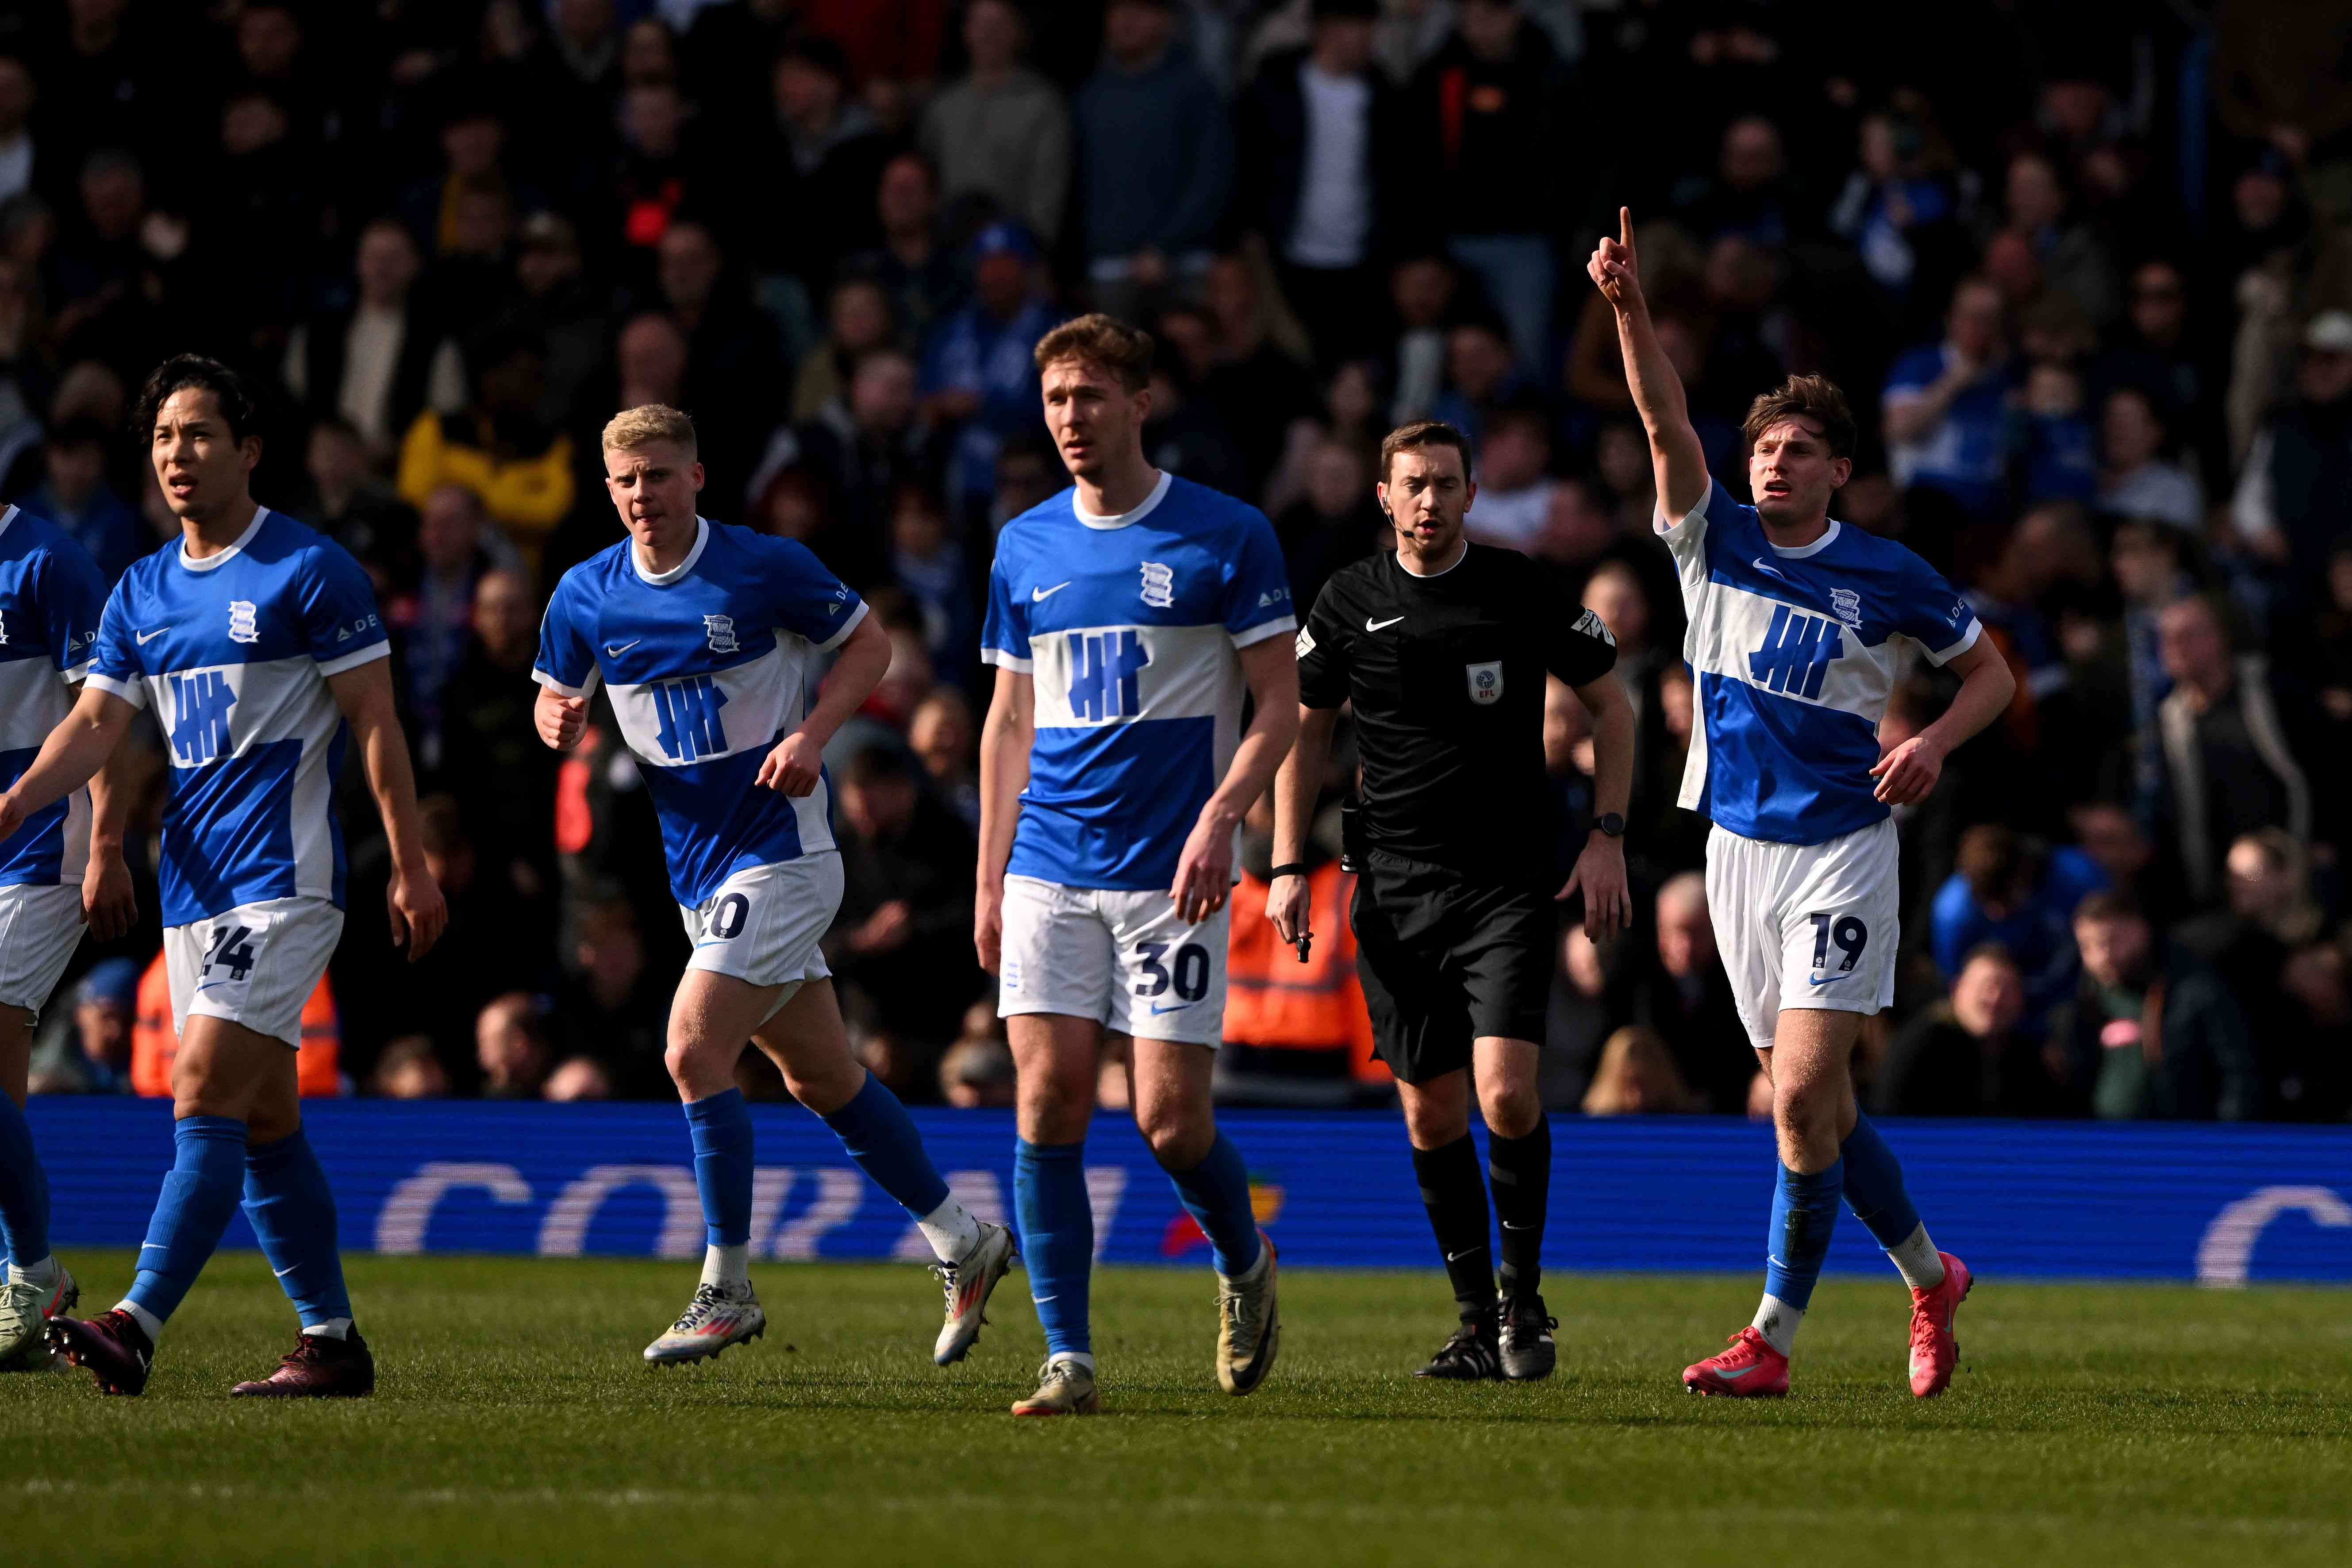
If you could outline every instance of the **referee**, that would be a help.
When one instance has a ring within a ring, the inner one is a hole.
[[[1351,916],[1376,1049],[1397,1077],[1418,1181],[1459,1308],[1460,1327],[1419,1375],[1459,1379],[1542,1379],[1555,1367],[1554,1325],[1538,1293],[1540,1247],[1550,1174],[1550,1134],[1536,1086],[1557,934],[1553,900],[1584,892],[1587,929],[1597,937],[1630,919],[1622,837],[1630,788],[1633,717],[1615,679],[1613,637],[1601,622],[1554,591],[1548,572],[1518,552],[1465,542],[1463,521],[1476,494],[1463,435],[1442,422],[1413,422],[1383,441],[1378,497],[1396,532],[1396,547],[1345,567],[1327,582],[1297,640],[1302,725],[1276,783],[1275,868],[1266,912],[1286,942],[1311,929],[1303,847],[1339,707],[1353,701],[1361,767],[1361,800],[1346,837],[1359,878]],[[1547,675],[1569,683],[1595,719],[1597,823],[1565,887],[1551,894],[1558,827],[1541,740]],[[1473,1078],[1490,1138],[1487,1175],[1501,1228],[1499,1298],[1490,1253],[1487,1199],[1468,1124]]]

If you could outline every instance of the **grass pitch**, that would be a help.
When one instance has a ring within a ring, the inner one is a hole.
[[[1323,1563],[1884,1564],[1906,1562],[2342,1564],[2352,1552],[2352,1293],[1980,1283],[1960,1322],[1965,1362],[1950,1395],[1923,1405],[1904,1391],[1905,1300],[1894,1281],[1825,1281],[1808,1318],[1791,1398],[1751,1403],[1687,1397],[1676,1378],[1752,1309],[1754,1279],[1551,1276],[1549,1302],[1562,1319],[1563,1372],[1545,1385],[1427,1385],[1408,1375],[1450,1327],[1437,1274],[1286,1273],[1282,1362],[1266,1387],[1244,1401],[1218,1393],[1210,1368],[1213,1284],[1206,1270],[1111,1269],[1095,1284],[1106,1414],[1089,1420],[1014,1422],[1004,1406],[1028,1390],[1043,1343],[1016,1274],[971,1362],[943,1372],[928,1363],[939,1307],[928,1276],[909,1266],[764,1265],[757,1275],[772,1321],[767,1339],[695,1369],[647,1372],[637,1352],[689,1294],[693,1267],[634,1261],[354,1258],[350,1275],[381,1376],[374,1400],[305,1406],[229,1401],[225,1391],[291,1345],[292,1316],[257,1254],[219,1257],[169,1331],[150,1392],[140,1401],[101,1399],[83,1373],[0,1377],[0,1533],[15,1560],[155,1564],[900,1563]],[[94,1310],[126,1281],[129,1254],[72,1256]]]

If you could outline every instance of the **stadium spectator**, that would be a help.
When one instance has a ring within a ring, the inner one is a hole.
[[[752,476],[750,493],[764,500],[781,477],[798,477],[812,489],[816,527],[803,540],[835,575],[853,585],[872,584],[886,571],[889,507],[904,484],[931,484],[940,467],[933,433],[920,414],[918,373],[910,358],[892,347],[871,350],[856,361],[845,390],[827,402],[814,418],[775,429]]]
[[[979,809],[977,773],[977,727],[970,699],[954,686],[939,686],[924,696],[915,708],[908,726],[908,742],[929,776],[929,787],[955,816],[976,831]]]
[[[449,1097],[452,1091],[450,1078],[429,1036],[411,1035],[394,1038],[384,1047],[368,1080],[368,1092],[373,1096],[401,1100],[436,1100]]]
[[[1761,113],[1742,115],[1724,127],[1715,168],[1709,175],[1686,178],[1673,195],[1676,216],[1694,237],[1709,247],[1726,236],[1735,236],[1775,251],[1811,236],[1819,224],[1815,200],[1790,167],[1782,130],[1772,119]]]
[[[2145,915],[2126,896],[2105,892],[2092,895],[2075,913],[2074,925],[2084,972],[2074,997],[2053,1014],[2050,1038],[2070,1094],[2102,1119],[2158,1118],[2243,1121],[2262,1114],[2263,1087],[2258,1057],[2242,1007],[2217,973],[2175,944],[2158,942]]]
[[[2342,1020],[2304,1017],[2298,1005],[2304,999],[2284,983],[2290,960],[2315,944],[2324,922],[2324,913],[2313,895],[2306,848],[2281,829],[2270,828],[2241,837],[2231,845],[2225,860],[2227,905],[2179,925],[2171,934],[2180,946],[2212,966],[2240,1002],[2263,1063],[2266,1116],[2293,1116],[2307,1082],[2311,1037],[2317,1026]],[[2328,985],[2326,973],[2305,975],[2306,994]]]
[[[658,243],[656,274],[659,296],[688,343],[683,394],[687,405],[697,410],[700,456],[717,495],[738,494],[758,440],[782,411],[784,373],[778,336],[770,319],[754,308],[711,228],[696,220],[673,222]],[[818,227],[814,218],[803,215],[806,227]]]
[[[1969,521],[1991,519],[2002,497],[2002,428],[2005,404],[2014,385],[2004,333],[2000,293],[1988,279],[1969,276],[1954,287],[1941,344],[1906,352],[1890,368],[1883,395],[1890,468],[1898,484],[1941,496]]]
[[[1204,285],[1213,241],[1232,197],[1235,173],[1234,137],[1227,109],[1213,81],[1177,38],[1171,0],[1111,0],[1104,14],[1102,61],[1076,95],[1074,110],[1077,166],[1077,199],[1087,273],[1097,308],[1133,320],[1141,305],[1169,288],[1196,294]]]
[[[2225,609],[2207,596],[2177,600],[2158,616],[2159,656],[2174,688],[2158,706],[2156,734],[2161,778],[2159,803],[2171,852],[2177,856],[2188,893],[2201,907],[2221,896],[2222,847],[2262,827],[2282,827],[2299,844],[2311,841],[2315,818],[2310,753],[2313,720],[2299,691],[2274,676],[2266,658],[2258,653],[2238,654]]]
[[[761,191],[760,205],[766,215],[761,254],[765,265],[793,273],[813,295],[830,279],[835,260],[845,253],[871,248],[879,237],[873,194],[891,145],[867,108],[853,97],[850,65],[839,45],[820,34],[803,33],[776,54],[771,81],[774,112],[771,146],[750,165],[772,184]]]
[[[538,1069],[542,1079],[552,1068],[558,1040],[564,1057],[590,1056],[605,1064],[622,1098],[667,1100],[674,1092],[663,1060],[671,980],[653,965],[635,904],[619,888],[607,884],[585,889],[568,914],[569,940],[564,980],[557,990],[552,1015],[545,1018],[548,1055]]]
[[[1688,870],[1670,878],[1654,895],[1654,955],[1632,976],[1612,1014],[1655,1032],[1667,1045],[1682,1079],[1717,1112],[1735,1113],[1744,1109],[1755,1065],[1716,946],[1703,876]]]
[[[131,959],[112,956],[91,966],[73,986],[71,1009],[58,1009],[57,1025],[45,1022],[36,1041],[28,1075],[30,1093],[131,1094],[132,1033],[136,1019],[140,969]]]
[[[824,340],[802,359],[794,374],[791,410],[793,419],[812,419],[845,387],[858,358],[870,352],[897,344],[900,337],[888,290],[877,277],[854,273],[836,282],[826,296]]]
[[[841,846],[844,888],[841,909],[824,946],[835,973],[845,984],[856,986],[877,1027],[902,1041],[936,1051],[953,1039],[967,1007],[983,986],[970,950],[969,927],[976,840],[964,823],[924,788],[921,768],[902,748],[877,745],[856,752],[838,779],[836,836]]]
[[[135,510],[118,495],[108,477],[108,445],[113,433],[93,417],[79,416],[51,433],[43,446],[43,481],[21,500],[26,510],[57,524],[86,549],[110,586],[131,563],[152,548],[153,541]]]
[[[983,513],[994,486],[996,458],[1007,437],[1041,430],[1037,373],[1031,352],[1056,319],[1034,277],[1039,256],[1031,236],[1014,223],[995,223],[982,229],[971,243],[969,257],[973,282],[971,301],[940,321],[925,347],[919,383],[929,419],[954,436],[949,471],[950,493],[959,518]]]
[[[1307,460],[1303,496],[1272,520],[1288,563],[1293,603],[1312,605],[1328,578],[1342,566],[1390,546],[1391,530],[1372,498],[1370,470],[1358,447],[1338,437],[1324,437],[1315,441]]]
[[[969,62],[966,74],[942,89],[925,109],[919,138],[922,150],[939,172],[940,191],[949,204],[984,203],[999,216],[1023,224],[1050,248],[1059,237],[1071,183],[1070,111],[1055,84],[1022,62],[1027,43],[1028,21],[1013,0],[976,0],[965,9],[961,36]]]
[[[940,1097],[946,1104],[961,1109],[1013,1109],[1016,1087],[1013,1060],[1009,1046],[999,1037],[967,1035],[943,1054],[939,1070]]]
[[[2247,545],[2263,558],[2289,569],[2291,581],[2312,582],[2343,531],[2341,498],[2352,489],[2352,310],[2337,309],[2322,311],[2305,329],[2294,380],[2294,395],[2263,426],[2247,454],[2231,504],[2232,522]]]
[[[30,65],[15,54],[0,54],[0,204],[34,192],[37,169],[46,180],[49,174],[38,148],[31,121],[37,93]]]
[[[1896,1033],[1881,1065],[1871,1095],[1873,1110],[1887,1115],[2042,1117],[2062,1114],[2068,1102],[2044,1064],[2038,1032],[2024,1027],[2029,988],[2015,959],[1999,943],[1988,942],[1973,948],[1959,963],[1948,1000],[1912,1018]]]
[[[484,1098],[521,1100],[539,1098],[553,1064],[554,1040],[551,1021],[541,1000],[524,992],[509,992],[495,998],[482,1008],[476,1022],[476,1049]]]
[[[528,216],[518,229],[514,270],[519,291],[501,320],[536,335],[547,346],[544,394],[539,411],[542,421],[558,427],[567,426],[581,412],[583,395],[606,368],[614,323],[609,302],[588,277],[576,226],[562,213],[540,210]]]
[[[300,520],[345,545],[369,572],[379,603],[390,598],[396,585],[415,580],[418,573],[414,556],[417,517],[372,466],[368,448],[359,430],[340,414],[319,418],[312,424],[304,448],[304,469],[309,488],[287,509]],[[152,537],[142,521],[142,553]]]
[[[1631,1026],[1617,1029],[1604,1041],[1591,1085],[1581,1102],[1582,1111],[1594,1117],[1634,1114],[1688,1114],[1708,1109],[1705,1099],[1689,1089],[1684,1081],[1673,1051],[1656,1030]]]
[[[941,231],[939,180],[931,163],[920,154],[901,152],[884,166],[875,199],[882,238],[878,248],[849,257],[842,265],[845,275],[868,277],[883,289],[903,347],[919,348],[940,323],[962,302],[970,288],[961,259]]]
[[[443,485],[456,485],[473,493],[488,519],[503,530],[527,562],[535,564],[548,536],[569,511],[575,497],[572,438],[541,421],[547,354],[543,342],[519,328],[489,331],[469,346],[467,357],[471,397],[462,412],[444,414],[428,410],[416,417],[403,440],[398,470],[399,495],[422,513]]]
[[[1570,78],[1546,34],[1527,23],[1517,0],[1465,0],[1456,9],[1456,29],[1417,75],[1411,88],[1415,102],[1411,146],[1417,158],[1402,187],[1441,195],[1447,252],[1477,278],[1507,327],[1508,342],[1523,373],[1535,373],[1549,360],[1557,268],[1550,234],[1560,215],[1574,210],[1582,195],[1566,185],[1567,171],[1576,167]]]
[[[540,1097],[548,1102],[570,1102],[604,1100],[615,1097],[611,1073],[595,1057],[572,1056],[561,1063],[548,1075]]]
[[[2078,847],[2044,845],[2000,824],[1979,824],[1959,836],[1956,870],[1935,895],[1932,942],[1937,964],[1948,984],[1958,985],[1967,956],[1989,944],[2000,946],[2025,989],[2022,1025],[2029,1035],[2038,1033],[2049,1010],[2073,992],[2079,966],[2071,934],[2074,911],[2086,896],[2107,886],[2098,864]]]
[[[1528,552],[1536,550],[1549,525],[1555,483],[1549,475],[1551,455],[1548,416],[1540,404],[1529,401],[1498,409],[1486,423],[1479,448],[1479,492],[1465,521],[1465,531],[1476,541]]]

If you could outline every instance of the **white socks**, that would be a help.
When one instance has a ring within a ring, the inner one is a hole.
[[[979,1223],[951,1194],[936,1210],[917,1219],[917,1226],[940,1262],[951,1266],[961,1265],[970,1256],[980,1241]]]
[[[59,1266],[52,1254],[28,1266],[11,1264],[8,1268],[9,1282],[47,1289],[55,1287],[58,1281]]]
[[[749,1289],[749,1245],[741,1244],[730,1246],[708,1246],[700,1283],[718,1287],[731,1295]]]
[[[349,1336],[353,1320],[347,1318],[336,1318],[317,1325],[304,1324],[301,1332],[306,1335],[345,1341]]]
[[[152,1344],[159,1341],[164,1320],[157,1317],[150,1310],[126,1299],[117,1304],[115,1310],[127,1315],[139,1324]]]
[[[1791,1352],[1794,1339],[1804,1316],[1803,1310],[1793,1307],[1767,1293],[1762,1299],[1751,1326],[1778,1352],[1785,1357]]]
[[[1903,1242],[1887,1250],[1887,1256],[1901,1274],[1906,1285],[1913,1289],[1933,1289],[1943,1283],[1947,1270],[1922,1222]]]

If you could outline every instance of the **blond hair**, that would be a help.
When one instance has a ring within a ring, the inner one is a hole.
[[[602,431],[601,444],[604,450],[635,451],[659,441],[675,442],[689,459],[698,456],[698,443],[692,418],[679,409],[662,404],[648,404],[624,410],[608,421]]]

